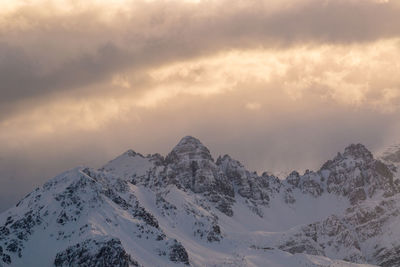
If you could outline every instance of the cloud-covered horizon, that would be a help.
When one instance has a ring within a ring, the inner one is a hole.
[[[130,147],[143,153],[167,152],[184,135],[198,136],[216,155],[228,153],[241,161],[252,170],[277,172],[281,171],[314,169],[350,143],[363,143],[375,152],[394,142],[400,142],[400,30],[400,5],[399,1],[357,0],[322,1],[318,0],[253,0],[249,1],[205,0],[196,1],[134,0],[49,1],[33,0],[29,1],[0,1],[0,111],[0,178],[3,186],[0,190],[0,210],[8,207],[26,193],[55,174],[77,165],[99,166]]]

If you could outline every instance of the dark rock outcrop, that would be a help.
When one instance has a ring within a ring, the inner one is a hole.
[[[170,248],[169,259],[174,262],[182,263],[186,265],[189,265],[189,257],[187,252],[183,245],[178,242],[179,241],[174,240],[174,244],[170,246]]]
[[[70,247],[63,251],[57,254],[53,264],[57,267],[70,267],[74,266],[93,267],[100,267],[119,266],[121,267],[140,266],[136,261],[132,259],[130,255],[126,253],[121,243],[118,239],[100,240],[88,239],[88,240]]]

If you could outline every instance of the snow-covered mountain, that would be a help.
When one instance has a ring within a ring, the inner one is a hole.
[[[400,187],[399,162],[396,157],[388,156],[378,160],[362,145],[351,145],[333,159],[328,161],[317,171],[307,171],[302,175],[294,171],[284,181],[265,172],[261,175],[247,170],[241,163],[227,155],[214,160],[209,151],[198,139],[189,136],[183,138],[166,157],[157,154],[145,156],[130,150],[98,169],[80,167],[60,174],[29,194],[14,207],[0,215],[0,266],[272,266],[384,266],[400,266]]]

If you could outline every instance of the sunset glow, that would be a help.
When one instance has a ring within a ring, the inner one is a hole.
[[[262,148],[268,151],[254,159],[250,152],[239,153],[244,147],[226,149],[257,170],[281,171],[282,167],[276,162],[285,157],[292,169],[301,166],[316,166],[327,147],[347,145],[357,137],[375,149],[381,148],[385,142],[399,141],[400,89],[400,1],[354,0],[322,1],[318,0],[277,1],[251,0],[230,1],[224,0],[127,0],[55,1],[47,0],[11,1],[1,0],[0,6],[0,151],[35,165],[44,160],[52,144],[63,143],[61,149],[71,159],[83,149],[97,151],[92,163],[96,164],[128,147],[140,150],[145,147],[160,151],[169,149],[161,145],[188,134],[198,135],[208,143],[228,139],[233,143],[244,138],[249,150]],[[310,139],[321,145],[299,161],[294,160],[296,152],[310,147]],[[10,177],[13,168],[0,166],[5,176]],[[76,163],[59,159],[61,168]],[[36,158],[25,151],[41,151]],[[277,136],[284,136],[285,141],[273,141]],[[357,124],[352,129],[349,122]]]

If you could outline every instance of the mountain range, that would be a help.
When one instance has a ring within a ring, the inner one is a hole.
[[[34,190],[13,207],[0,215],[0,266],[199,266],[283,266],[316,267],[330,266],[345,267],[378,266],[391,267],[400,265],[400,146],[393,146],[377,158],[362,144],[351,144],[316,171],[307,171],[303,174],[294,171],[283,180],[265,171],[260,175],[247,169],[238,161],[226,155],[214,159],[207,147],[194,137],[186,136],[165,157],[159,154],[145,155],[129,150],[100,168],[78,167],[60,174]]]

